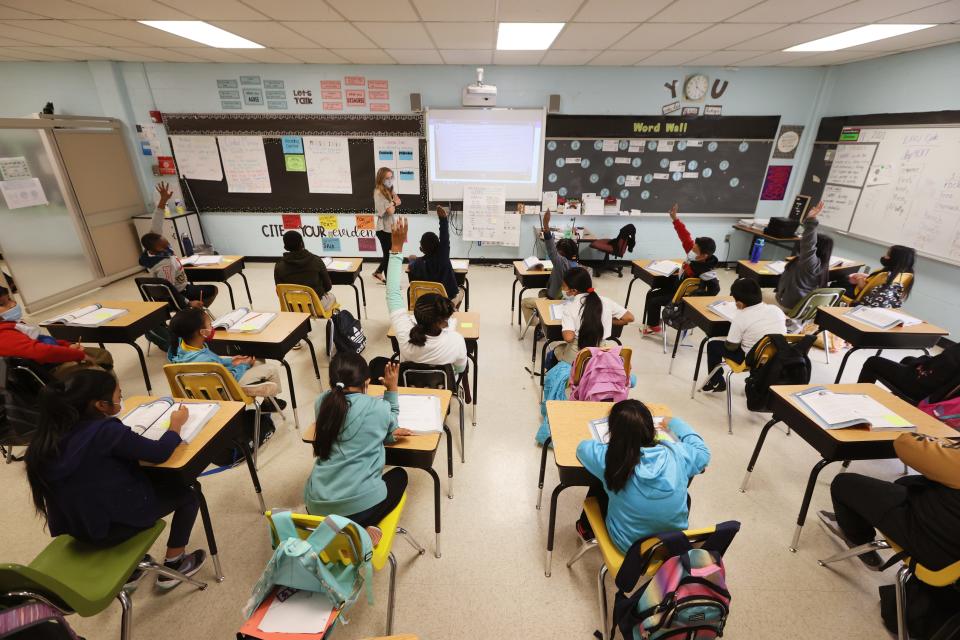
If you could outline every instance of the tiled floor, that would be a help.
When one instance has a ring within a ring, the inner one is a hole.
[[[443,557],[434,559],[432,484],[426,473],[413,470],[402,522],[429,550],[419,558],[402,542],[394,548],[400,564],[395,632],[409,632],[430,639],[590,637],[597,625],[595,583],[600,557],[591,552],[570,571],[563,566],[577,547],[573,525],[585,490],[571,487],[560,496],[553,577],[543,577],[548,510],[535,510],[539,453],[533,438],[539,422],[538,386],[522,368],[529,363],[530,341],[518,342],[517,326],[510,326],[509,299],[512,271],[494,266],[472,266],[470,272],[472,310],[481,313],[479,409],[477,427],[468,426],[466,464],[455,461],[455,499],[443,498]],[[877,585],[892,583],[894,573],[872,574],[853,561],[822,569],[815,561],[836,551],[833,541],[809,519],[796,554],[787,550],[807,476],[818,456],[801,440],[777,428],[771,432],[746,495],[737,491],[764,416],[746,412],[741,381],[736,382],[734,435],[727,435],[723,396],[698,394],[692,402],[688,396],[695,349],[682,349],[672,375],[667,374],[668,360],[655,339],[641,339],[635,325],[624,332],[623,344],[633,347],[638,384],[631,397],[666,403],[700,432],[712,450],[711,465],[692,485],[692,527],[735,518],[743,525],[725,560],[733,598],[727,639],[781,640],[835,638],[871,640],[887,637],[879,616]],[[247,472],[243,467],[205,479],[204,489],[212,513],[226,580],[200,593],[185,585],[163,596],[144,583],[135,595],[135,637],[229,638],[241,623],[240,611],[271,552]],[[27,562],[49,541],[40,520],[32,512],[22,464],[0,465],[4,507],[0,561]],[[260,455],[261,478],[268,506],[302,506],[302,486],[311,465],[310,453],[289,420]],[[334,637],[348,639],[384,635],[386,574],[375,578],[375,604],[359,603]],[[370,319],[363,320],[370,357],[389,353],[383,287],[371,279],[372,265],[364,266]],[[310,424],[312,400],[319,390],[306,349],[289,354],[301,402],[301,423]],[[270,264],[250,264],[247,269],[256,309],[277,309]],[[145,392],[133,349],[118,345],[112,349],[126,396]],[[88,638],[114,638],[119,630],[119,606],[93,619],[70,619],[77,630]],[[66,309],[97,298],[139,298],[130,278],[60,308]],[[888,461],[854,464],[854,470],[888,479],[897,478],[901,465]],[[595,283],[601,294],[623,301],[629,279],[606,275]],[[828,484],[840,466],[832,465],[821,474],[811,510],[829,507]],[[813,350],[814,381],[831,382],[839,359],[825,366],[822,351]],[[164,358],[155,348],[148,360],[155,388],[165,389],[161,371]],[[631,308],[639,317],[645,288],[637,282]],[[340,287],[336,294],[353,311],[353,291]],[[551,458],[546,481],[547,495],[558,480]],[[853,355],[848,379],[852,380],[864,357]],[[213,306],[218,315],[228,309],[226,292]],[[191,542],[203,546],[204,538],[198,523]],[[436,465],[445,483],[443,454]],[[212,581],[209,565],[198,576]],[[322,344],[321,331],[314,332],[316,344]],[[725,288],[734,274],[724,272]]]

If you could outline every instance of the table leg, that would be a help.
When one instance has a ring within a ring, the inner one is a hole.
[[[445,434],[447,457],[448,485],[448,499],[453,499],[453,475],[452,470],[453,450],[452,433],[444,423],[443,430]]]
[[[306,337],[302,340],[307,343],[310,352],[313,365],[315,372],[316,378],[321,381],[321,376],[320,372],[316,353],[315,348],[311,341],[309,337]]]
[[[546,557],[545,577],[551,577],[552,554],[554,544],[557,504],[560,493],[568,486],[561,482],[555,488],[552,493],[548,529],[548,537]]]
[[[542,496],[548,452],[548,451],[552,443],[552,437],[548,436],[542,446],[539,474],[538,487],[538,497],[536,505],[537,510],[541,509]]]
[[[291,368],[285,359],[280,360],[287,373],[289,392],[290,394],[292,410],[294,415],[296,428],[299,429],[299,419],[297,411],[297,403],[293,379]]]
[[[367,311],[367,302],[365,292],[365,284],[364,280],[361,275],[358,275],[357,279],[360,283],[361,294],[364,308],[364,314],[365,318],[368,318]]]
[[[552,344],[550,340],[545,338],[545,342],[541,350],[540,378],[540,385],[542,389],[544,388],[545,370],[545,358],[549,345]]]
[[[859,349],[858,347],[853,347],[849,349],[842,359],[834,384],[838,384],[840,381],[846,365],[849,358],[851,354]]]
[[[476,426],[476,411],[478,400],[478,346],[475,344],[472,356],[473,366],[473,381],[472,398],[473,426]]]
[[[142,350],[135,341],[130,341],[128,344],[136,350],[139,360],[148,396],[152,394],[152,388],[144,354]]]
[[[532,336],[531,362],[534,366],[536,362],[536,352],[537,344],[539,341],[539,336],[540,332],[539,323],[534,327],[534,332]]]
[[[527,287],[521,286],[517,301],[517,320],[518,326],[522,327],[522,298],[525,291],[529,290]]]
[[[423,469],[432,477],[434,484],[435,529],[436,542],[435,553],[435,557],[439,559],[441,555],[440,532],[441,534],[441,493],[440,478],[433,468],[428,467]]]
[[[262,494],[262,490],[257,471],[247,440],[243,436],[234,441],[240,448],[244,456],[259,503],[261,513],[266,513],[265,502]]]
[[[512,317],[515,309],[515,305],[517,301],[516,298],[516,287],[519,282],[519,279],[515,277],[515,279],[512,285],[511,294],[511,326],[513,322]]]
[[[470,301],[470,293],[469,280],[465,276],[464,281],[464,289],[465,295],[464,297],[465,311],[469,311]]]
[[[802,530],[809,507],[817,478],[821,470],[832,462],[824,459],[818,462],[811,471],[805,491],[796,527],[790,548],[790,552],[796,552],[800,535]]]
[[[361,311],[360,294],[358,289],[352,282],[349,286],[354,290],[357,312],[357,318],[359,319],[361,315]]]
[[[230,299],[231,308],[235,310],[236,306],[233,292],[232,287],[228,281],[224,280],[223,284],[227,287]]]
[[[226,578],[224,577],[218,556],[218,551],[209,510],[200,484],[198,480],[194,480],[191,487],[197,497],[200,507],[200,513],[207,540],[209,552],[214,565],[215,576],[216,582],[221,582]]]
[[[640,278],[634,276],[631,280],[628,286],[628,290],[625,302],[623,307],[628,307],[633,285],[636,280]]]
[[[245,289],[249,304],[252,305],[252,299],[249,287],[248,281],[243,271],[241,270],[238,275],[243,279]]]
[[[699,346],[694,372],[690,395],[690,399],[694,398],[695,391],[698,379],[699,371],[705,346],[710,339],[708,336],[705,336]],[[678,342],[679,340],[679,333],[678,335]]]
[[[780,421],[775,416],[764,425],[758,437],[758,441],[755,447],[748,465],[747,471],[740,487],[740,492],[745,494],[747,485],[765,440],[770,429]]]

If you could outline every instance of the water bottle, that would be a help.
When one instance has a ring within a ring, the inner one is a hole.
[[[186,211],[183,203],[180,199],[175,202],[175,210],[178,216],[179,215],[183,215]]]
[[[766,241],[762,238],[757,237],[755,241],[751,251],[750,258],[750,262],[755,264],[759,262],[765,242]]]

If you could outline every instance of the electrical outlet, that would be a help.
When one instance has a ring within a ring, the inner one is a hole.
[[[730,241],[731,235],[732,234],[728,233],[724,236],[724,241],[725,243],[729,243]]]

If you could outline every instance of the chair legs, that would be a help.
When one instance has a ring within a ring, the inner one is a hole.
[[[405,539],[418,553],[418,555],[423,555],[426,551],[414,537],[407,530],[402,527],[397,527],[397,533]]]
[[[606,590],[605,585],[605,581],[608,571],[604,563],[599,570],[597,580],[598,596],[598,600],[600,632],[600,640],[606,640],[607,636],[607,611],[608,607]]]
[[[254,439],[254,445],[252,453],[253,456],[254,468],[258,470],[258,456],[260,445],[261,409],[260,404],[254,400],[255,410]]]
[[[825,359],[826,364],[830,364],[830,352],[832,341],[830,333],[825,331],[823,335]]]
[[[387,636],[392,635],[394,615],[397,563],[394,555],[392,552],[388,555],[388,559],[390,566],[390,573],[388,593],[386,630]]]
[[[579,559],[589,551],[593,549],[599,548],[596,540],[585,541],[581,540],[577,553],[568,561],[566,565],[569,570]]]
[[[911,571],[907,565],[902,565],[897,573],[895,587],[897,607],[897,616],[898,640],[911,640],[907,626],[906,614],[907,610],[906,605],[906,584],[911,575]]]
[[[142,561],[137,567],[146,572],[155,572],[160,574],[192,585],[196,587],[200,590],[205,590],[207,587],[207,583],[201,581],[186,575],[180,572],[155,562]]]
[[[733,371],[731,368],[726,375],[726,395],[727,409],[728,431],[728,435],[732,435],[732,379]]]
[[[129,595],[126,591],[121,590],[116,596],[120,603],[122,608],[121,627],[121,640],[130,640],[132,637],[132,621],[133,613],[132,609],[133,605],[132,601]]]
[[[889,544],[884,540],[875,540],[865,544],[852,548],[841,551],[823,560],[818,560],[819,566],[826,566],[833,563],[855,557],[871,551],[890,549]]]

